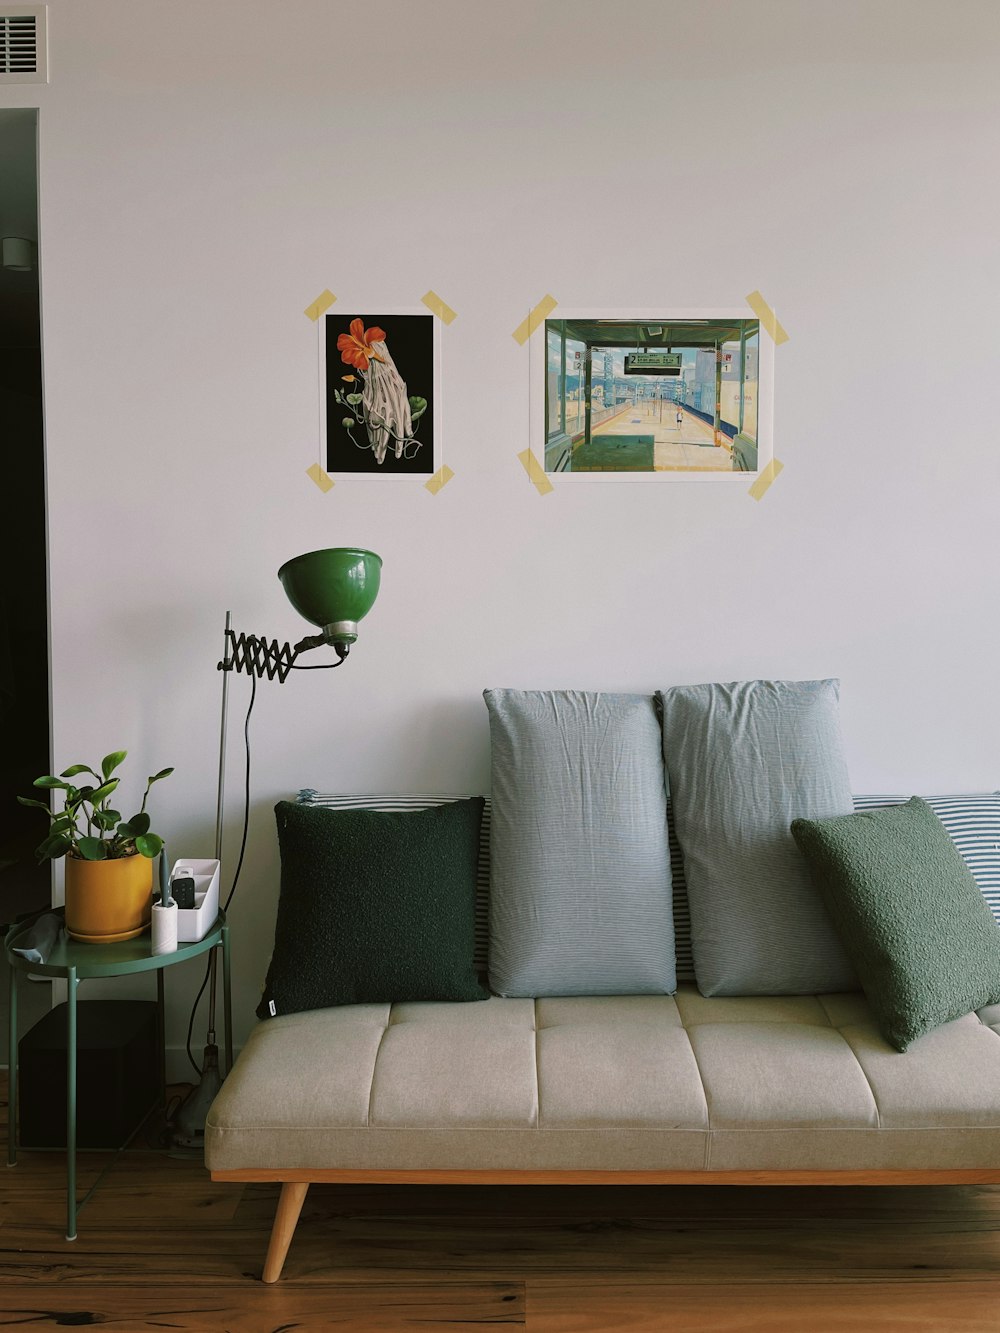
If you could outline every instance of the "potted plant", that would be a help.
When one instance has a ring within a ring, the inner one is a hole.
[[[121,779],[111,776],[126,758],[127,751],[116,751],[103,758],[99,773],[87,764],[72,764],[59,777],[43,776],[34,780],[34,787],[63,793],[63,809],[55,810],[43,802],[18,796],[19,803],[44,810],[51,820],[49,834],[35,850],[39,860],[66,858],[65,893],[66,932],[73,938],[87,942],[102,943],[134,938],[150,925],[154,860],[163,847],[163,839],[151,831],[146,806],[151,786],[174,771],[169,767],[149,776],[139,812],[126,820],[111,803]],[[72,781],[83,773],[94,780],[78,786]]]

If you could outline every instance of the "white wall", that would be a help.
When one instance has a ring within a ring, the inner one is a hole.
[[[40,105],[42,278],[51,540],[54,762],[60,766],[125,745],[138,776],[172,762],[178,773],[158,790],[154,812],[177,853],[211,854],[223,615],[231,607],[237,628],[293,639],[302,631],[274,576],[284,558],[318,546],[360,543],[384,555],[383,593],[346,668],[260,688],[255,716],[252,851],[233,913],[239,1033],[246,1032],[267,961],[278,874],[271,805],[303,784],[342,790],[487,790],[488,742],[483,686],[648,689],[697,680],[838,675],[855,790],[979,790],[998,784],[997,501],[998,177],[1000,10],[992,0],[632,0],[624,7],[597,0],[372,0],[363,6],[322,0],[50,0],[51,86],[0,89],[0,106]],[[729,306],[760,287],[792,335],[777,351],[776,450],[786,469],[759,505],[740,486],[592,484],[539,498],[515,457],[527,442],[527,355],[510,333],[546,291],[566,306]],[[301,311],[326,286],[344,311],[415,302],[431,286],[460,313],[444,334],[445,456],[457,477],[435,498],[417,484],[342,483],[326,496],[304,475],[317,451],[316,330]],[[238,791],[243,678],[235,680],[230,793]],[[194,978],[172,984],[171,1040],[178,1043]]]

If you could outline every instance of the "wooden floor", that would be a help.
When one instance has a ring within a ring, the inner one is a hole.
[[[63,1159],[57,1154],[23,1153],[17,1166],[0,1174],[0,1330],[98,1325],[104,1330],[231,1330],[248,1333],[306,1330],[460,1332],[500,1326],[540,1333],[734,1333],[843,1333],[1000,1330],[1000,1187],[860,1188],[434,1187],[311,1187],[280,1283],[267,1287],[258,1282],[278,1187],[212,1184],[201,1164],[136,1147],[118,1158],[81,1214],[79,1240],[64,1241]],[[81,1193],[111,1155],[81,1156]]]

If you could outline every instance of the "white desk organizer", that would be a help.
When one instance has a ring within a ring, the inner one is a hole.
[[[195,907],[178,909],[178,942],[195,942],[203,939],[218,917],[220,885],[220,862],[215,859],[200,859],[184,858],[174,863],[171,872],[171,880],[179,866],[190,867],[195,881]]]

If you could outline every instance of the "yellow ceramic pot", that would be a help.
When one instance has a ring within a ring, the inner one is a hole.
[[[89,861],[69,856],[65,857],[65,920],[67,933],[76,940],[93,943],[109,943],[136,937],[149,927],[151,916],[153,876],[153,861],[136,853],[129,857],[97,861]]]

